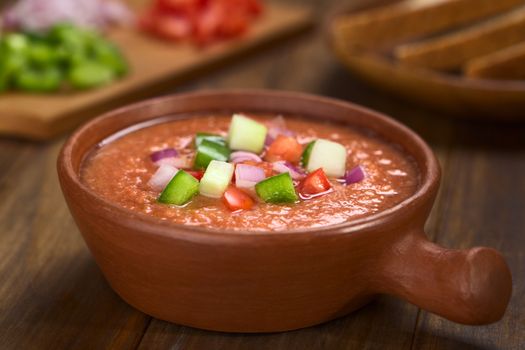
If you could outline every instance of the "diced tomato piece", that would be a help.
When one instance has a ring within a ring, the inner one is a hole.
[[[200,45],[206,45],[222,38],[230,38],[239,36],[245,33],[252,21],[262,10],[261,3],[257,0],[154,0],[151,7],[139,19],[139,28],[167,39],[179,41],[188,38],[193,40]]]
[[[241,162],[238,164],[243,164],[255,166],[263,169],[265,172],[266,177],[274,176],[273,175],[274,173],[272,164],[267,162],[258,162],[250,160],[246,160],[246,161]]]
[[[265,159],[272,162],[280,160],[288,161],[292,163],[296,163],[300,161],[303,150],[301,145],[294,137],[279,135],[270,145],[265,155]]]
[[[327,177],[322,168],[320,168],[307,175],[307,177],[303,179],[299,185],[299,192],[303,195],[307,196],[310,195],[314,195],[325,192],[331,189],[331,185]]]
[[[195,28],[194,37],[197,43],[201,45],[205,45],[209,43],[215,39],[219,28],[222,23],[228,20],[228,18],[224,7],[220,1],[211,1],[205,8],[203,11],[201,11],[195,24]]]
[[[245,0],[245,2],[250,12],[251,13],[257,16],[263,12],[263,6],[260,0]]]
[[[229,187],[223,195],[223,201],[227,208],[232,211],[243,210],[248,210],[252,208],[254,204],[254,200],[245,192],[235,187]]]
[[[195,178],[200,181],[204,174],[204,171],[193,171],[187,170],[186,172],[193,176]]]
[[[191,24],[186,18],[177,16],[159,16],[154,24],[155,31],[161,36],[168,39],[175,40],[181,40],[187,37],[191,32]]]
[[[239,14],[234,15],[230,15],[227,20],[222,22],[218,30],[218,35],[224,38],[229,38],[236,37],[240,36],[246,32],[248,28],[248,19],[245,15]]]

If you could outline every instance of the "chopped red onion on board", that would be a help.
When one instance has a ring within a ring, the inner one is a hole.
[[[18,29],[34,31],[45,30],[58,23],[65,22],[69,22],[81,27],[96,29],[103,28],[111,23],[130,23],[132,18],[132,13],[129,8],[119,1],[109,0],[35,0],[19,0],[10,7],[5,12],[3,16],[4,22],[4,26],[13,29]]]

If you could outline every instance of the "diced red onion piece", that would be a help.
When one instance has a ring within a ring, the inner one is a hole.
[[[301,170],[290,163],[286,161],[278,161],[272,163],[273,169],[275,171],[279,173],[283,173],[288,172],[292,178],[292,179],[297,180],[299,180],[305,177],[305,173]]]
[[[275,139],[268,134],[267,133],[264,144],[266,146],[270,146],[273,142]]]
[[[358,166],[354,167],[354,168],[347,171],[344,177],[345,184],[349,185],[355,183],[362,181],[365,177],[365,173],[362,167],[358,165]]]
[[[266,178],[265,173],[263,169],[259,167],[245,164],[237,164],[235,171],[235,181],[236,187],[243,188],[252,188],[259,182]]]
[[[191,167],[191,159],[187,157],[171,157],[167,158],[164,158],[154,163],[159,166],[162,165],[168,165],[181,169],[187,169]]]
[[[161,165],[149,181],[148,184],[151,188],[157,191],[163,190],[170,181],[175,175],[178,171],[178,169],[172,166],[168,165]]]
[[[106,0],[78,0],[74,1],[68,0],[19,0],[9,7],[3,16],[8,19],[7,25],[20,29],[34,31],[47,29],[56,23],[65,22],[70,22],[80,27],[93,28],[101,28],[110,23],[129,23],[132,15],[131,11],[121,2]]]
[[[280,135],[289,136],[294,136],[293,132],[287,129],[285,120],[282,116],[278,116],[270,121],[268,131],[267,140],[269,143],[268,145]]]
[[[170,158],[179,156],[178,155],[178,151],[173,148],[167,148],[154,152],[150,155],[151,160],[156,163],[157,162],[165,158]]]
[[[249,161],[262,162],[262,160],[259,156],[254,153],[242,151],[238,151],[231,153],[230,158],[230,160],[234,163],[241,163],[239,162]]]
[[[112,23],[123,24],[131,24],[133,17],[133,15],[130,9],[120,1],[103,1],[102,4],[101,13],[105,18],[106,22]]]

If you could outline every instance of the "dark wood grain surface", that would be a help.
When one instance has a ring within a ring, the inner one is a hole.
[[[319,28],[307,35],[247,58],[243,62],[201,78],[174,91],[229,87],[264,88],[304,91],[353,101],[387,113],[417,131],[433,148],[443,167],[443,180],[439,196],[427,225],[427,232],[434,241],[448,247],[490,246],[502,251],[510,266],[514,280],[513,295],[506,316],[497,324],[476,327],[454,324],[392,297],[383,296],[355,313],[323,325],[286,333],[253,335],[229,334],[203,331],[171,324],[151,318],[127,305],[108,286],[90,255],[67,209],[58,185],[55,168],[56,156],[65,138],[46,143],[36,143],[6,138],[0,139],[0,349],[276,349],[525,349],[525,124],[504,124],[457,120],[414,106],[371,89],[346,72],[330,54]],[[312,7],[320,18],[344,1],[296,1],[291,2]]]

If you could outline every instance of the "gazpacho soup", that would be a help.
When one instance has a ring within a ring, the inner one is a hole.
[[[321,227],[347,222],[391,208],[413,194],[419,183],[419,174],[416,163],[401,147],[382,138],[370,130],[350,126],[346,124],[279,115],[209,113],[183,118],[164,118],[127,129],[106,139],[87,156],[82,165],[81,176],[84,183],[107,200],[128,209],[177,224],[202,226],[207,228],[252,231],[274,231]]]

